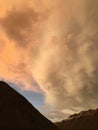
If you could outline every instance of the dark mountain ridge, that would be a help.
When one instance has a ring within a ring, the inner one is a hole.
[[[13,89],[6,83],[2,81],[0,81],[0,130],[58,130],[58,128],[51,122],[47,119],[38,111],[21,95]]]
[[[57,125],[60,129],[61,130],[98,130],[98,109],[94,110],[83,111],[78,114],[71,115],[68,119],[64,120],[61,122],[54,123],[56,124],[56,127]]]

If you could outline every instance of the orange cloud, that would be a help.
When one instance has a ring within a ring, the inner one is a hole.
[[[6,15],[1,18],[0,21],[1,28],[0,33],[1,36],[0,41],[0,77],[4,79],[5,80],[15,82],[17,85],[17,83],[21,83],[23,84],[23,88],[20,89],[31,90],[38,92],[40,92],[41,91],[39,87],[36,86],[36,87],[32,85],[35,81],[33,77],[33,74],[29,68],[29,62],[32,49],[35,48],[36,50],[35,42],[37,45],[37,41],[34,37],[31,42],[31,40],[30,39],[33,34],[31,29],[31,31],[30,32],[30,28],[32,28],[32,22],[31,17],[36,21],[37,14],[32,10],[32,12],[28,13],[28,11],[31,11],[31,9],[27,8],[29,10],[25,11],[20,9],[20,12],[19,10],[15,10],[15,12],[12,10],[7,12]],[[37,27],[34,24],[33,29]],[[32,34],[31,36],[30,33],[32,33]],[[23,18],[27,17],[26,18],[26,19]]]

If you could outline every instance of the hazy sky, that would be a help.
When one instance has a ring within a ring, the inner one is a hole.
[[[94,108],[98,107],[98,59],[97,61],[98,53],[98,4],[98,0],[55,0],[27,0],[0,0],[0,79],[11,83],[14,88],[27,97],[30,102],[35,106],[46,116],[50,119],[55,120],[62,119],[68,115],[85,109]]]

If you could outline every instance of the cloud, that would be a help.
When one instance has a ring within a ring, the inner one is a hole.
[[[5,15],[3,15],[0,19],[0,30],[1,28],[0,35],[1,35],[0,42],[0,52],[1,50],[0,57],[0,76],[2,80],[2,78],[5,80],[11,81],[17,83],[22,83],[24,87],[22,87],[22,89],[29,90],[29,89],[35,91],[41,91],[39,87],[39,85],[35,87],[31,85],[35,82],[36,82],[31,71],[32,68],[29,68],[29,61],[33,55],[36,57],[38,49],[38,45],[40,41],[41,26],[43,25],[44,18],[43,17],[44,14],[40,13],[41,12],[37,13],[33,8],[27,6],[27,7],[24,8],[20,6],[19,8],[12,8],[6,11]],[[33,54],[32,56],[32,52],[33,50]],[[42,22],[42,25],[39,24],[41,24]]]
[[[50,104],[55,108],[60,111],[79,111],[83,109],[93,108],[97,107],[98,98],[97,94],[98,90],[97,88],[98,84],[98,59],[97,61],[98,53],[98,36],[97,38],[98,30],[97,28],[98,24],[97,4],[98,4],[97,0],[92,1],[76,0],[74,2],[74,4],[72,0],[59,0],[52,2],[48,0],[48,4],[43,0],[42,0],[40,5],[34,1],[34,7],[28,6],[25,8],[19,6],[19,8],[12,9],[6,12],[6,14],[0,18],[0,25],[1,29],[0,33],[2,37],[0,39],[0,52],[1,50],[0,59],[1,59],[0,66],[0,72],[1,78],[15,82],[21,83],[25,84],[23,89],[37,91],[42,90],[46,97],[46,103]],[[40,86],[40,88],[35,87],[31,85],[35,79]]]
[[[6,17],[1,20],[1,23],[9,37],[10,38],[13,40],[15,40],[15,42],[19,42],[17,43],[21,45],[19,46],[22,46],[22,43],[24,47],[27,43],[29,37],[28,34],[31,35],[29,34],[33,32],[31,31],[33,24],[35,24],[37,21],[38,17],[37,13],[34,12],[33,9],[17,10],[14,9],[8,12]]]
[[[75,0],[73,5],[71,0],[65,2],[68,4],[64,5],[61,0],[61,5],[57,7],[51,15],[47,22],[46,34],[44,36],[44,42],[41,48],[41,52],[39,58],[35,63],[35,67],[33,71],[35,77],[41,86],[41,87],[44,91],[46,95],[46,102],[50,103],[51,104],[60,109],[66,108],[73,109],[77,108],[78,106],[82,108],[80,109],[85,109],[98,107],[97,105],[98,99],[97,95],[98,89],[97,90],[98,81],[97,83],[98,73],[98,63],[97,59],[98,51],[98,43],[97,45],[98,40],[97,36],[98,32],[97,26],[98,22],[97,7],[96,8],[97,1],[91,2],[87,2],[79,0],[78,2],[76,1]],[[62,8],[59,7],[61,6]]]

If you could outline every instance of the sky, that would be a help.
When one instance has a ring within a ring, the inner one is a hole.
[[[61,120],[65,118],[69,115],[83,110],[89,109],[93,109],[98,107],[98,59],[97,61],[98,53],[98,4],[98,0],[55,0],[27,0],[0,0],[0,79],[5,81],[11,84],[13,88],[14,88],[22,94],[42,113],[48,118],[53,121]]]

